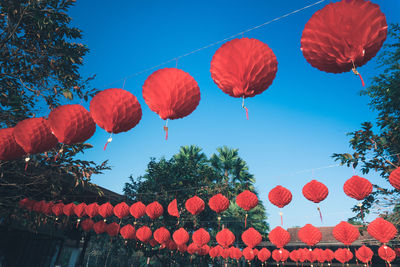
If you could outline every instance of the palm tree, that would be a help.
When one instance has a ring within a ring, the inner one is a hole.
[[[207,163],[207,156],[203,153],[201,148],[195,145],[191,145],[189,146],[181,146],[179,153],[174,155],[173,157],[176,162],[190,163],[198,166]]]

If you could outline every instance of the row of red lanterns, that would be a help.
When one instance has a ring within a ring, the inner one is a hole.
[[[59,142],[69,145],[84,142],[95,133],[95,123],[110,133],[118,133],[128,131],[138,124],[142,116],[141,106],[134,95],[125,90],[113,88],[102,91],[95,95],[90,103],[90,113],[80,105],[67,105],[58,107],[50,112],[48,119],[40,118],[32,118],[19,122],[14,128],[0,129],[0,160],[11,160],[19,158],[26,154],[42,153],[51,149]],[[343,0],[336,3],[329,4],[314,14],[305,26],[301,40],[301,49],[306,60],[313,66],[323,71],[334,73],[339,73],[352,70],[359,75],[356,68],[365,64],[379,51],[386,38],[387,32],[386,18],[377,5],[365,0]],[[213,56],[210,70],[213,80],[222,91],[233,97],[243,98],[243,107],[247,110],[244,104],[244,98],[252,97],[263,92],[272,84],[277,72],[277,58],[267,45],[256,39],[242,38],[232,40],[222,45]],[[143,86],[142,94],[147,106],[164,120],[182,118],[192,113],[200,102],[200,89],[194,78],[182,70],[175,68],[165,68],[156,71],[147,78]],[[168,135],[168,128],[166,124],[165,129]],[[107,143],[112,141],[111,136]]]

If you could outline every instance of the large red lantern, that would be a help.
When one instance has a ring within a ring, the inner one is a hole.
[[[93,225],[93,229],[96,233],[97,234],[101,234],[105,232],[107,227],[107,224],[103,221],[99,221],[97,222]]]
[[[210,235],[204,228],[200,228],[193,233],[192,237],[193,243],[194,243],[200,247],[207,244],[210,240]]]
[[[251,261],[255,258],[255,254],[252,248],[247,247],[245,248],[244,248],[242,252],[243,256],[247,261]]]
[[[282,248],[287,244],[290,242],[291,238],[290,233],[281,227],[279,225],[272,230],[270,232],[268,236],[269,240],[278,248]]]
[[[378,255],[385,261],[389,263],[393,261],[396,257],[396,255],[395,251],[391,248],[385,245],[382,245],[378,250]]]
[[[353,258],[353,254],[349,249],[339,248],[334,253],[335,259],[339,261],[341,264],[345,263],[349,261]]]
[[[53,214],[57,217],[63,214],[63,210],[64,204],[60,202],[61,203],[57,203],[52,206],[52,210]]]
[[[170,239],[170,235],[171,237],[169,230],[164,227],[159,227],[161,228],[156,229],[153,234],[154,239],[160,244],[164,244],[168,242]]]
[[[251,227],[252,228],[249,228],[245,231],[243,232],[241,236],[242,240],[248,247],[252,248],[256,246],[262,241],[262,237],[260,233],[255,229]]]
[[[355,253],[355,254],[358,260],[359,260],[364,263],[366,263],[370,262],[374,254],[372,250],[364,245],[357,249]]]
[[[30,118],[22,121],[17,124],[14,128],[13,135],[15,140],[18,144],[26,153],[31,154],[41,153],[49,150],[55,147],[58,143],[57,138],[53,135],[48,127],[47,121],[43,118]]]
[[[397,232],[397,230],[395,226],[391,223],[380,217],[378,217],[373,221],[369,224],[367,230],[370,235],[381,242],[382,243],[387,243],[396,236]]]
[[[5,129],[0,129],[0,160],[8,161],[9,160],[14,160],[20,158],[26,154],[25,152],[15,140],[13,133],[14,129],[15,128],[3,128]]]
[[[400,168],[398,168],[396,169],[390,173],[389,177],[389,181],[392,186],[398,190],[400,190]]]
[[[124,202],[122,202],[116,205],[115,206],[113,210],[114,215],[121,219],[129,215],[130,211],[129,212],[130,207]]]
[[[344,183],[343,189],[346,195],[357,200],[362,200],[371,194],[373,188],[371,182],[364,178],[354,175],[356,176],[353,176]]]
[[[289,251],[283,248],[278,249],[280,250],[274,250],[272,253],[272,257],[277,263],[281,262],[285,262],[288,258],[290,254]]]
[[[90,114],[83,106],[79,105],[62,105],[52,110],[49,115],[48,119],[48,123],[49,127],[60,143],[63,143],[69,145],[83,142],[89,139],[94,133],[96,129],[96,126]]]
[[[111,237],[117,236],[119,232],[120,228],[119,224],[115,222],[113,222],[111,223],[106,226],[106,230],[107,234]]]
[[[292,195],[290,191],[284,187],[278,185],[269,192],[268,197],[270,202],[274,205],[280,208],[282,208],[290,203],[292,199]]]
[[[298,232],[298,236],[301,241],[309,246],[313,246],[320,242],[322,238],[322,234],[318,228],[310,224],[306,224],[305,226],[301,228]]]
[[[333,73],[338,73],[347,72],[353,69],[354,73],[359,75],[355,68],[365,64],[377,54],[386,38],[387,32],[387,25],[385,15],[380,11],[379,6],[368,1],[360,0],[343,0],[339,2],[329,4],[314,14],[306,24],[301,39],[301,49],[306,60],[314,67],[322,71]]]
[[[322,183],[315,180],[312,180],[312,181],[308,183],[303,187],[302,192],[305,198],[315,203],[318,203],[324,200],[328,195],[329,191],[327,187]]]
[[[159,115],[161,119],[165,120],[182,118],[192,113],[198,105],[200,100],[200,90],[198,85],[194,78],[187,73],[179,69],[173,68],[165,68],[156,71],[149,76],[144,83],[142,92],[144,100],[151,110]],[[165,128],[166,132],[166,140],[168,137],[168,129],[166,124]]]
[[[74,209],[75,205],[74,203],[70,203],[63,206],[63,213],[67,216],[69,217],[74,215]]]
[[[101,205],[98,207],[98,211],[99,215],[103,217],[105,219],[112,216],[113,214],[113,208],[114,208],[109,202],[105,202],[107,203]]]
[[[84,217],[86,213],[85,212],[85,208],[88,206],[84,203],[80,203],[80,204],[74,206],[74,214],[79,218]]]
[[[173,235],[173,239],[175,243],[179,246],[187,243],[189,239],[189,235],[187,231],[183,228],[180,228],[174,232]]]
[[[253,193],[248,190],[244,190],[243,192],[237,195],[236,200],[237,205],[246,211],[248,211],[252,209],[258,205],[258,197]]]
[[[265,248],[263,248],[258,252],[257,257],[262,263],[264,263],[271,257],[271,253],[268,249],[264,247]]]
[[[91,218],[92,218],[98,215],[98,211],[99,205],[95,202],[93,203],[92,203],[86,206],[85,211],[86,214]]]
[[[147,205],[145,210],[148,217],[153,220],[158,218],[163,215],[163,213],[164,211],[162,206],[159,202],[155,201]]]
[[[196,215],[200,213],[204,210],[205,206],[205,204],[203,200],[197,196],[194,196],[190,198],[185,202],[185,207],[192,215]]]
[[[222,45],[215,53],[212,59],[210,71],[212,78],[219,88],[225,93],[233,97],[243,98],[243,106],[245,109],[244,102],[244,98],[253,97],[265,91],[272,83],[276,75],[278,62],[275,55],[268,45],[256,39],[244,38],[239,39],[234,39]],[[246,107],[246,114],[248,119],[247,109]]]
[[[353,242],[357,240],[359,236],[359,231],[355,226],[350,224],[350,223],[343,221],[334,227],[332,233],[334,237],[334,238],[345,245],[350,246]]]
[[[120,229],[120,234],[123,238],[127,240],[134,239],[136,238],[136,231],[134,227],[130,224],[128,224],[124,226]]]
[[[149,242],[152,236],[152,232],[150,228],[147,226],[143,226],[136,230],[136,235],[137,239],[144,243],[145,243]]]
[[[235,236],[229,229],[225,228],[223,229],[217,233],[216,238],[216,242],[217,240],[218,244],[225,248],[227,248],[233,244],[235,240]]]
[[[219,193],[215,195],[210,198],[208,204],[211,210],[212,210],[219,214],[229,208],[229,199],[227,198],[223,195]]]
[[[138,219],[145,215],[146,213],[146,205],[139,201],[131,205],[130,210],[131,215],[136,219]]]
[[[168,206],[167,210],[170,215],[175,217],[179,218],[180,216],[177,205],[177,199],[175,199],[171,201]]]
[[[86,232],[88,232],[93,229],[94,221],[90,219],[85,219],[85,220],[80,223],[82,224],[80,224],[82,229]]]

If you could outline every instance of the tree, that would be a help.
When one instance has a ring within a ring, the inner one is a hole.
[[[75,99],[86,101],[97,92],[88,83],[93,77],[85,80],[79,73],[79,68],[83,63],[83,58],[89,51],[85,45],[74,42],[81,39],[81,31],[77,28],[70,26],[71,19],[66,13],[75,0],[48,0],[44,1],[26,0],[5,0],[0,2],[0,121],[1,127],[12,127],[25,118],[44,116],[48,114],[51,109],[61,104],[67,103]],[[24,160],[6,161],[0,161],[0,213],[2,217],[10,213],[18,200],[23,197],[33,197],[50,200],[59,199],[84,186],[91,186],[95,188],[90,182],[91,175],[109,168],[105,162],[99,165],[94,162],[77,159],[76,155],[91,147],[90,143],[70,146],[63,146],[63,153],[59,153],[61,146],[42,154],[31,155],[28,170],[24,170],[25,164]]]
[[[379,59],[381,74],[373,78],[373,82],[371,86],[362,91],[361,94],[370,97],[370,108],[378,113],[375,123],[369,122],[362,123],[361,129],[348,134],[351,138],[349,143],[354,152],[353,154],[346,153],[336,154],[332,155],[334,159],[354,168],[360,167],[363,174],[367,174],[371,171],[375,171],[383,178],[387,180],[390,173],[396,168],[400,166],[400,133],[399,129],[400,121],[400,26],[397,24],[391,24],[389,31],[389,39],[385,45],[382,53],[380,54]],[[393,207],[394,203],[398,207],[399,191],[392,189],[384,189],[374,184],[375,192],[363,201],[362,206],[363,211],[369,213],[370,208],[381,208],[386,206]],[[397,207],[389,218],[397,225],[400,225],[400,214]],[[356,206],[352,210],[358,214],[352,220],[361,218],[360,207]]]

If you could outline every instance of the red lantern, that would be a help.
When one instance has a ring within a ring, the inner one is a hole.
[[[63,143],[69,145],[83,142],[89,139],[94,133],[96,129],[96,126],[90,114],[83,106],[79,105],[62,105],[52,110],[49,115],[48,119],[48,123],[49,127],[60,143]]]
[[[339,248],[334,253],[336,261],[337,259],[341,264],[345,263],[349,261],[353,258],[353,254],[352,253],[349,249]]]
[[[283,248],[278,249],[280,250],[274,250],[272,253],[272,257],[277,263],[281,262],[285,262],[288,258],[290,254],[289,251]]]
[[[170,239],[170,234],[169,230],[164,227],[161,227],[156,230],[155,230],[153,234],[154,238],[159,244],[163,244],[167,243]]]
[[[234,259],[239,260],[243,255],[242,251],[239,248],[235,247],[231,247],[228,249],[230,253],[230,258]]]
[[[322,234],[318,228],[310,224],[306,224],[305,226],[301,228],[298,232],[298,236],[301,241],[309,246],[313,246],[320,242],[322,238]]]
[[[395,226],[391,223],[380,217],[378,217],[373,221],[369,224],[367,230],[370,235],[381,242],[382,243],[387,243],[396,236],[397,232],[397,230]]]
[[[189,239],[189,235],[187,231],[183,228],[180,228],[174,232],[173,235],[173,239],[175,243],[179,246],[187,243]]]
[[[183,253],[187,251],[187,245],[185,244],[181,244],[183,245],[178,245],[177,248],[179,252]]]
[[[278,248],[282,248],[291,241],[290,233],[281,227],[279,225],[272,230],[270,232],[268,237],[271,242],[272,243]]]
[[[289,256],[292,261],[296,262],[296,267],[297,265],[297,264],[300,258],[300,253],[302,253],[298,250],[294,250],[290,252]]]
[[[220,256],[221,249],[222,250],[224,249],[220,246],[218,245],[214,247],[209,250],[209,255],[211,258],[215,258],[219,256]]]
[[[390,263],[391,262],[396,258],[396,254],[394,250],[391,248],[385,245],[382,245],[378,250],[378,255],[385,261]]]
[[[41,153],[49,150],[55,147],[58,143],[57,138],[53,135],[48,127],[47,122],[44,118],[29,118],[31,119],[26,119],[18,123],[14,128],[13,135],[15,140],[18,144],[26,153],[31,154]]]
[[[0,160],[8,161],[9,160],[14,160],[20,158],[25,155],[25,151],[21,148],[15,140],[14,136],[13,135],[14,128],[3,128],[5,129],[0,129]]]
[[[246,190],[241,193],[237,195],[236,200],[237,205],[246,211],[248,211],[252,209],[258,205],[258,197],[253,193],[248,190]]]
[[[400,168],[398,168],[391,172],[391,174],[389,176],[389,181],[392,186],[398,190],[400,190]]]
[[[175,217],[179,218],[180,216],[177,205],[177,199],[175,199],[171,201],[168,206],[167,210],[170,215]]]
[[[196,253],[198,253],[196,252],[200,249],[199,248],[196,244],[192,243],[188,245],[186,251],[189,252],[187,253],[192,255]]]
[[[217,240],[218,244],[225,248],[227,248],[233,244],[235,240],[235,236],[229,229],[225,228],[223,229],[217,233],[216,238],[216,242]]]
[[[257,256],[259,260],[263,263],[264,263],[271,257],[271,253],[267,248],[263,248],[258,252]]]
[[[192,237],[193,243],[195,243],[197,246],[202,247],[202,246],[207,244],[210,240],[210,235],[204,228],[200,228],[193,233]]]
[[[63,212],[66,216],[70,216],[69,217],[74,215],[74,209],[75,205],[74,203],[70,203],[68,204],[63,206]]]
[[[253,248],[259,244],[262,240],[262,237],[260,233],[255,229],[251,227],[252,228],[249,228],[245,231],[243,232],[241,236],[242,240],[248,247]]]
[[[25,203],[25,208],[29,211],[33,211],[34,205],[35,207],[36,202],[35,200],[29,199],[30,200]]]
[[[52,210],[53,214],[57,217],[63,214],[63,210],[64,204],[60,202],[61,203],[57,203],[52,206]]]
[[[119,219],[121,219],[129,215],[130,211],[129,212],[130,207],[124,202],[121,202],[114,207],[113,212]]]
[[[93,229],[94,221],[90,219],[84,219],[86,220],[82,221],[80,225],[81,225],[82,229],[86,232],[88,232]]]
[[[306,248],[300,248],[299,250],[298,248],[299,254],[299,260],[302,264],[303,263],[307,260],[309,250]]]
[[[187,73],[179,69],[173,68],[165,68],[153,72],[145,81],[142,92],[144,100],[151,110],[159,115],[162,120],[182,118],[192,113],[198,105],[200,100],[200,90],[196,81]],[[168,136],[168,129],[165,125],[165,129],[167,133],[166,140]]]
[[[169,250],[175,250],[177,249],[177,245],[176,244],[173,240],[169,240],[167,243],[167,245],[166,245]]]
[[[368,1],[360,0],[347,0],[329,4],[314,14],[305,26],[301,40],[301,48],[304,56],[311,65],[319,70],[331,73],[340,73],[352,70],[357,74],[355,68],[364,65],[377,54],[386,38],[387,32],[387,25],[385,15],[380,11],[379,6]]]
[[[96,94],[92,99],[90,103],[90,112],[95,123],[100,127],[110,133],[115,133],[125,132],[131,129],[137,125],[141,119],[142,115],[141,107],[135,96],[126,90],[115,88],[104,90]]]
[[[46,202],[43,199],[42,201],[36,202],[33,206],[33,211],[37,212],[38,213],[42,213],[43,209],[43,205],[44,206]]]
[[[326,260],[325,254],[324,250],[317,248],[316,247],[313,251],[316,257],[316,260],[320,263],[324,263]]]
[[[204,210],[205,206],[205,204],[203,200],[197,196],[195,196],[190,198],[185,202],[185,206],[188,211],[193,215],[196,215],[200,213]]]
[[[117,222],[113,222],[111,223],[106,226],[106,230],[107,234],[111,237],[117,236],[119,232],[120,228],[119,224],[115,223]]]
[[[218,214],[224,211],[229,208],[229,199],[224,196],[225,195],[219,194],[217,194],[210,198],[208,204],[210,208]]]
[[[329,262],[333,262],[332,261],[335,257],[335,255],[333,251],[329,249],[325,249],[324,251],[326,260]]]
[[[356,250],[355,254],[358,260],[359,260],[364,263],[366,263],[370,262],[374,254],[372,250],[364,245],[357,250]]]
[[[370,183],[367,179],[354,175],[356,176],[353,176],[344,183],[343,189],[346,195],[357,200],[362,200],[371,194],[373,188],[371,182]]]
[[[158,218],[162,215],[164,211],[162,206],[159,202],[155,201],[147,205],[145,210],[148,217],[153,220]]]
[[[312,250],[309,250],[307,254],[307,260],[311,263],[315,262],[317,259],[317,253]]]
[[[131,205],[130,210],[131,215],[136,219],[138,219],[145,215],[146,211],[146,205],[145,205],[141,202],[139,201]]]
[[[77,217],[80,218],[84,216],[85,216],[85,209],[87,205],[85,203],[81,203],[79,204],[74,206],[74,212]]]
[[[95,202],[96,203],[92,203],[86,206],[85,211],[86,214],[91,218],[92,218],[98,215],[99,214],[98,211],[99,205]]]
[[[243,252],[243,256],[247,261],[251,261],[253,260],[255,256],[254,252],[252,248],[246,247],[245,249],[244,247],[242,254]]]
[[[152,236],[152,232],[150,228],[147,226],[143,226],[136,230],[136,235],[137,239],[144,243],[145,243],[149,242]]]
[[[353,242],[357,240],[359,236],[359,232],[357,228],[353,225],[347,222],[342,221],[337,225],[334,228],[332,232],[334,238],[345,245],[350,246]]]
[[[23,198],[25,199],[21,199],[19,202],[19,208],[26,208],[26,207],[30,201],[30,199],[28,198]]]
[[[204,245],[198,249],[197,252],[198,255],[203,256],[207,255],[209,253],[210,247],[208,245]]]
[[[220,253],[220,256],[224,259],[226,259],[230,257],[230,250],[228,249],[222,249]]]
[[[97,222],[93,225],[93,229],[96,233],[97,234],[101,234],[105,232],[107,227],[107,224],[103,221],[99,221]]]
[[[45,202],[42,207],[42,213],[46,215],[51,215],[52,211],[52,206],[55,204],[52,202]]]
[[[322,183],[315,180],[312,180],[312,181],[308,183],[303,187],[302,192],[305,198],[315,203],[318,203],[322,201],[327,197],[329,192],[327,187]]]
[[[120,235],[126,240],[135,239],[136,237],[136,231],[134,227],[130,224],[128,224],[124,226],[120,229]]]
[[[223,92],[233,97],[242,98],[253,97],[265,91],[272,83],[276,75],[277,69],[277,60],[272,50],[264,43],[256,39],[242,38],[240,39],[234,39],[224,44],[217,50],[212,58],[210,72],[214,81]]]
[[[270,202],[274,205],[280,208],[282,208],[290,203],[292,199],[292,195],[290,191],[284,187],[278,185],[269,192],[268,197]]]
[[[113,214],[113,209],[114,207],[108,202],[104,204],[103,204],[98,207],[98,214],[104,218],[105,219],[112,216]]]

